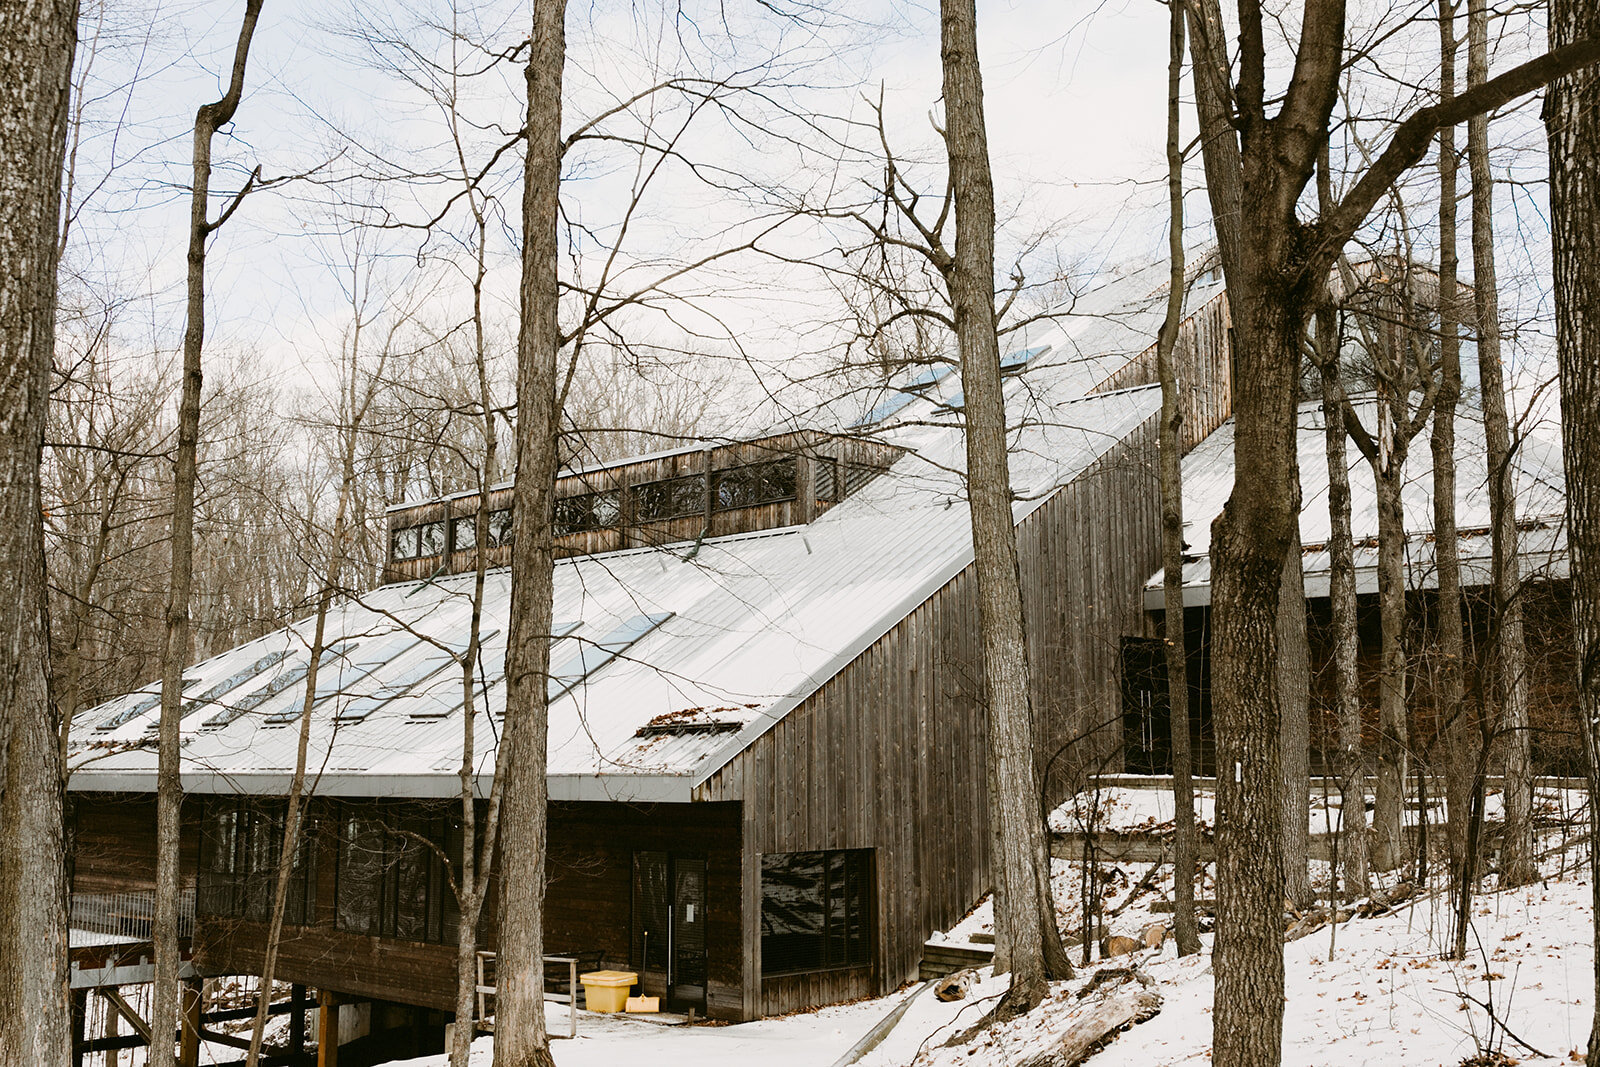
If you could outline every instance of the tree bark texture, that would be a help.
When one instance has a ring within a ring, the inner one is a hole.
[[[1379,721],[1376,748],[1376,775],[1371,862],[1376,869],[1390,872],[1404,861],[1403,817],[1408,763],[1408,750],[1406,630],[1405,536],[1402,493],[1404,462],[1403,444],[1396,441],[1394,434],[1379,432],[1389,443],[1389,452],[1373,464],[1379,523],[1379,565],[1378,572],[1381,652]]]
[[[1344,893],[1353,900],[1370,894],[1369,849],[1365,801],[1366,762],[1361,707],[1358,655],[1357,601],[1351,521],[1352,506],[1346,443],[1345,398],[1330,314],[1319,315],[1319,349],[1325,358],[1319,369],[1325,425],[1325,445],[1329,475],[1330,555],[1330,603],[1334,701],[1338,728],[1341,815],[1340,850]]]
[[[1370,894],[1369,847],[1365,801],[1366,766],[1359,675],[1358,603],[1356,590],[1346,415],[1347,399],[1343,386],[1340,335],[1334,306],[1324,295],[1315,312],[1312,339],[1318,373],[1325,437],[1324,444],[1329,480],[1330,637],[1338,753],[1336,764],[1341,798],[1340,832],[1338,850],[1346,899],[1360,899]],[[1320,213],[1327,216],[1334,202],[1327,140],[1318,150],[1316,185]]]
[[[1505,825],[1500,876],[1501,885],[1523,885],[1536,877],[1532,820],[1532,781],[1528,708],[1529,694],[1512,467],[1512,444],[1504,380],[1495,247],[1493,178],[1490,167],[1488,116],[1478,115],[1468,121],[1468,155],[1472,200],[1472,242],[1478,346],[1478,363],[1489,471],[1494,615],[1490,673],[1497,710],[1498,736],[1505,777]],[[1468,0],[1468,88],[1483,84],[1489,76],[1487,0]]]
[[[1284,783],[1284,831],[1285,897],[1303,910],[1316,902],[1309,875],[1310,789],[1310,657],[1306,619],[1305,590],[1300,539],[1297,531],[1288,551],[1283,572],[1277,633],[1278,648],[1277,679],[1282,717],[1282,756]],[[1299,477],[1296,469],[1295,480],[1298,494]]]
[[[155,972],[151,1020],[161,1037],[150,1046],[151,1067],[171,1067],[176,1062],[173,1042],[165,1038],[175,1027],[180,1008],[178,914],[182,791],[180,767],[180,735],[183,671],[189,660],[190,604],[193,575],[195,493],[203,374],[202,362],[205,326],[205,267],[207,240],[217,227],[208,214],[212,142],[217,131],[234,117],[242,95],[250,43],[261,8],[261,0],[248,0],[237,42],[228,88],[222,98],[197,109],[193,132],[190,225],[186,259],[187,301],[171,524],[169,585],[161,660],[161,698],[158,729],[156,884],[152,931]]]
[[[941,0],[941,47],[946,144],[957,226],[954,255],[946,273],[965,394],[967,482],[986,686],[988,757],[994,772],[990,808],[998,854],[991,858],[999,895],[995,910],[997,936],[1009,946],[1012,982],[1000,1009],[1001,1016],[1029,1011],[1047,995],[1049,978],[1070,978],[1071,968],[1056,925],[1036,759],[1001,377],[994,308],[994,191],[987,144],[974,0]]]
[[[480,843],[476,799],[476,748],[477,680],[483,675],[480,667],[482,618],[488,558],[487,552],[478,551],[475,560],[473,597],[468,646],[461,665],[464,709],[461,762],[458,773],[463,845],[459,873],[453,881],[459,907],[457,958],[456,1024],[448,1051],[450,1067],[468,1067],[472,1041],[476,1035],[477,933],[496,849],[503,781],[497,777],[498,787],[492,787]],[[474,218],[476,242],[473,287],[473,341],[484,438],[483,464],[479,472],[479,499],[475,522],[474,546],[489,545],[490,486],[498,466],[499,449],[484,330],[483,291],[486,272],[486,217],[471,183],[466,189]]]
[[[49,648],[40,469],[50,373],[54,352],[58,234],[71,66],[76,38],[77,3],[20,0],[0,6],[0,569],[8,580],[0,617],[0,1067],[65,1067],[72,1059],[72,1032],[67,983],[67,895],[63,833],[64,764],[60,742],[61,725],[49,691]]]
[[[1159,442],[1164,610],[1164,645],[1168,684],[1174,800],[1174,934],[1179,956],[1201,951],[1194,902],[1194,880],[1198,863],[1197,834],[1195,823],[1186,642],[1182,591],[1183,531],[1180,383],[1173,358],[1183,314],[1186,281],[1184,255],[1183,155],[1181,137],[1181,75],[1185,57],[1185,17],[1183,4],[1172,4],[1169,15],[1168,114],[1166,147],[1169,199],[1169,297],[1157,349],[1162,405]]]
[[[1455,418],[1461,392],[1458,235],[1458,163],[1454,127],[1445,126],[1438,132],[1438,166],[1440,182],[1438,292],[1439,318],[1439,380],[1429,441],[1434,472],[1432,508],[1437,577],[1436,624],[1435,716],[1442,745],[1435,743],[1434,750],[1442,758],[1445,771],[1450,853],[1458,864],[1464,852],[1464,784],[1470,788],[1470,777],[1462,774],[1475,764],[1464,700],[1464,643],[1456,513]],[[1455,0],[1440,0],[1440,98],[1447,101],[1455,96],[1457,40]]]
[[[1546,98],[1544,114],[1549,142],[1557,347],[1562,408],[1563,457],[1567,484],[1567,521],[1581,728],[1588,764],[1591,840],[1600,841],[1600,436],[1594,429],[1600,422],[1600,231],[1600,75],[1593,67],[1554,81]],[[1548,23],[1551,47],[1600,38],[1600,7],[1588,0],[1551,0]],[[1596,941],[1600,944],[1600,849],[1590,848]],[[1594,998],[1595,1014],[1587,1049],[1587,1064],[1600,1067],[1600,998]],[[1600,952],[1596,953],[1595,991],[1600,994]]]
[[[558,446],[557,376],[560,339],[558,312],[558,233],[565,0],[535,0],[526,78],[527,100],[517,378],[516,460],[505,724],[495,766],[501,790],[501,877],[499,893],[495,1067],[553,1067],[546,1028],[543,997],[543,924],[548,810],[547,757],[549,640],[553,608],[552,506]]]

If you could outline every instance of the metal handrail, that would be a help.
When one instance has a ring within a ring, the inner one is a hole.
[[[566,964],[568,968],[568,990],[567,994],[544,992],[544,999],[569,1005],[569,1039],[577,1036],[577,989],[578,983],[577,970],[579,961],[576,957],[547,955],[543,957],[543,964]],[[495,962],[496,952],[480,950],[476,954],[476,997],[477,1017],[474,1021],[475,1029],[478,1022],[488,1017],[486,1006],[487,997],[497,994],[497,985],[487,982],[487,966]]]
[[[74,929],[147,940],[151,937],[155,911],[156,894],[154,890],[132,890],[112,893],[71,893],[69,924]],[[178,898],[178,933],[181,938],[193,937],[196,892],[193,886],[180,891]]]

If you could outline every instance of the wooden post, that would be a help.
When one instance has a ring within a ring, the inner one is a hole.
[[[305,1014],[307,1007],[306,986],[297,983],[292,985],[291,996],[290,1029],[289,1051],[298,1056],[304,1053],[305,1041]]]
[[[181,1025],[179,1055],[179,1067],[199,1067],[200,1032],[202,1023],[203,993],[203,980],[196,978],[190,978],[183,981],[181,992]]]
[[[336,994],[323,990],[318,991],[318,1026],[317,1067],[338,1067],[338,1026],[339,1016]]]
[[[71,990],[72,1060],[75,1067],[83,1067],[88,989]]]
[[[104,1034],[106,1038],[113,1039],[119,1036],[120,1025],[120,1013],[115,1010],[107,1010],[106,1014]],[[118,1067],[120,1056],[120,1051],[114,1048],[105,1052],[105,1067]]]

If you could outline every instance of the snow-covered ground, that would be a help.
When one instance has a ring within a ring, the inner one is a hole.
[[[1545,833],[1547,881],[1513,891],[1487,892],[1476,900],[1468,960],[1450,962],[1439,957],[1451,926],[1441,885],[1389,914],[1324,927],[1285,946],[1287,993],[1283,1063],[1288,1067],[1454,1067],[1482,1048],[1498,1049],[1520,1063],[1561,1062],[1585,1045],[1592,1013],[1593,959],[1590,888],[1580,847],[1556,852],[1563,830]],[[601,1067],[635,1063],[671,1067],[829,1067],[916,989],[882,998],[748,1024],[665,1027],[637,1019],[581,1013],[578,1039],[551,1042],[559,1067]],[[1030,1016],[986,1032],[966,1046],[944,1049],[941,1042],[979,1018],[1005,987],[983,973],[966,1000],[947,1004],[918,995],[887,1039],[860,1061],[861,1067],[1009,1067],[1047,1048],[1098,1000],[1077,995],[1101,963],[1096,961],[1071,982],[1056,983],[1050,999]],[[1209,1064],[1213,981],[1209,954],[1177,959],[1170,937],[1161,949],[1132,956],[1165,1000],[1158,1016],[1125,1032],[1089,1061],[1092,1067],[1158,1067]],[[1104,933],[1136,936],[1151,923],[1170,923],[1171,869],[1142,863],[1101,863],[1095,881],[1103,895]],[[1159,830],[1172,819],[1170,793],[1117,787],[1102,791],[1098,825],[1125,830]],[[1083,883],[1081,864],[1059,859],[1053,862],[1053,883],[1062,930],[1073,938],[1080,932]],[[992,913],[986,901],[942,937],[959,942],[993,932]],[[1553,793],[1540,797],[1549,823],[1577,815],[1577,797]],[[487,1067],[492,1062],[492,1038],[474,1043],[473,1065]],[[565,1008],[549,1004],[551,1032],[566,1033]],[[1074,829],[1072,809],[1064,807],[1051,818],[1059,830]],[[1197,882],[1197,897],[1210,899],[1215,891],[1207,869]],[[400,1061],[407,1067],[443,1067],[445,1056]],[[1327,865],[1312,863],[1313,884],[1326,884]],[[1200,797],[1201,820],[1210,821],[1210,797]],[[1492,1005],[1499,1024],[1475,1001]],[[1321,801],[1313,800],[1313,818],[1321,817]],[[1527,1045],[1552,1058],[1542,1061]]]
[[[624,1067],[630,1065],[669,1067],[829,1067],[898,1004],[908,990],[892,996],[795,1015],[736,1025],[663,1026],[640,1019],[580,1012],[578,1037],[551,1041],[552,1054],[559,1067]],[[492,1061],[492,1038],[484,1037],[473,1043],[472,1067],[489,1067]],[[547,1004],[551,1032],[565,1034],[567,1023],[564,1005]],[[390,1067],[442,1067],[448,1058],[438,1055],[397,1062]]]
[[[1592,1010],[1593,957],[1589,882],[1572,877],[1481,897],[1475,908],[1472,947],[1466,962],[1438,958],[1450,924],[1439,897],[1425,897],[1385,917],[1354,920],[1288,943],[1284,1064],[1335,1067],[1453,1067],[1485,1045],[1524,1063],[1560,1062],[1585,1044]],[[674,1027],[582,1014],[579,1039],[552,1042],[555,1060],[562,1067],[603,1067],[642,1062],[663,1067],[828,1067],[908,994],[743,1025]],[[985,1033],[971,1045],[943,1050],[941,1041],[979,1018],[1005,986],[984,976],[966,1000],[947,1004],[919,995],[885,1041],[860,1061],[861,1067],[1008,1067],[1046,1048],[1097,1000],[1076,997],[1098,962],[1073,981],[1055,985],[1051,1000],[1023,1020]],[[1165,1001],[1160,1015],[1124,1033],[1090,1061],[1093,1067],[1158,1067],[1209,1064],[1213,983],[1209,954],[1178,960],[1170,939],[1160,952],[1143,952],[1135,957]],[[1461,994],[1489,1003],[1516,1039],[1491,1026],[1488,1013]],[[493,1052],[487,1037],[474,1045],[474,1067],[488,1067]],[[410,1067],[442,1067],[443,1056],[404,1061]],[[553,1031],[566,1025],[561,1007],[551,1004]],[[1541,1062],[1517,1038],[1553,1058]]]
[[[1283,1061],[1286,1067],[1314,1064],[1330,1067],[1453,1067],[1487,1044],[1524,1063],[1542,1061],[1498,1028],[1492,1037],[1488,1012],[1462,998],[1462,993],[1490,1004],[1513,1035],[1559,1062],[1585,1045],[1592,1012],[1593,954],[1588,881],[1570,880],[1490,895],[1477,902],[1470,958],[1461,962],[1438,959],[1449,921],[1432,898],[1377,919],[1358,919],[1339,926],[1332,944],[1328,927],[1285,946],[1287,991]],[[1076,999],[1088,972],[1075,981],[1056,984],[1052,999],[1025,1019],[982,1035],[970,1047],[937,1048],[947,1035],[971,1024],[1002,990],[1004,982],[980,984],[967,1004],[944,1005],[921,997],[887,1041],[861,1062],[862,1067],[952,1067],[1007,1067],[1045,1049],[1096,1001]],[[1140,953],[1140,963],[1166,1002],[1158,1016],[1124,1033],[1089,1061],[1095,1067],[1160,1067],[1209,1064],[1213,978],[1208,954],[1178,960],[1170,940],[1160,953]]]

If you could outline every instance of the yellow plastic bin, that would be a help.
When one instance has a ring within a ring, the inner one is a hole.
[[[638,981],[637,973],[607,970],[583,973],[579,978],[584,987],[587,1010],[599,1013],[612,1013],[624,1011],[631,987]]]

